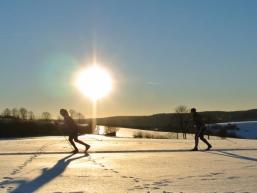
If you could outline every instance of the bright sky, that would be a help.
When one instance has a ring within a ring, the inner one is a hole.
[[[257,1],[253,0],[224,0],[206,1],[167,0],[159,1],[154,0],[100,1],[87,1],[53,0],[35,1],[31,0],[21,1],[1,0],[0,5],[0,109],[18,107],[25,107],[37,113],[48,111],[54,115],[58,112],[59,108],[75,109],[90,117],[92,106],[92,101],[85,97],[71,84],[73,75],[78,69],[91,63],[95,55],[99,64],[110,72],[114,82],[112,93],[99,101],[97,107],[98,117],[117,115],[145,115],[163,112],[173,112],[176,106],[182,104],[202,110],[236,110],[256,108],[257,91],[256,87],[257,79]]]

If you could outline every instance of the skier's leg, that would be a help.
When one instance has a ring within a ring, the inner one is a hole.
[[[193,151],[197,151],[198,150],[199,138],[199,131],[197,130],[195,134],[195,148],[194,146]]]
[[[91,146],[78,139],[78,137],[77,135],[74,139],[74,141],[85,146],[86,148],[86,152],[90,147]]]
[[[210,149],[212,147],[210,143],[204,138],[204,129],[205,131],[204,127],[201,131],[199,136],[200,138],[208,147],[207,149]]]
[[[69,141],[72,146],[74,147],[75,151],[78,151],[78,149],[75,144],[73,140],[74,139],[72,135],[69,136]]]

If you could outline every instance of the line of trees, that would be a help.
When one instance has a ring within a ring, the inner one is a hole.
[[[50,112],[45,111],[40,114],[36,116],[34,112],[23,107],[21,108],[15,108],[11,109],[6,107],[2,112],[0,110],[0,138],[5,137],[17,137],[40,136],[63,135],[68,135],[70,129],[64,126],[65,125],[57,126]],[[75,111],[76,110],[70,110],[71,115],[77,122],[81,123],[85,123],[86,121],[83,114]],[[82,134],[87,133],[92,133],[92,128],[80,125],[79,129]],[[60,117],[56,118],[60,120]]]
[[[37,119],[44,120],[52,120],[53,117],[52,117],[51,113],[46,111],[41,113],[41,115],[40,116],[36,116],[34,112],[23,107],[21,108],[5,108],[2,112],[0,118],[16,119],[25,120],[39,120]],[[69,111],[70,115],[73,119],[77,119],[77,120],[81,121],[86,118],[85,117],[83,114],[72,109],[70,110]],[[57,118],[60,119],[60,117]]]
[[[35,113],[33,111],[29,110],[25,109],[27,108],[21,107],[23,108],[15,108],[9,109],[11,108],[6,108],[2,111],[1,116],[1,118],[17,119],[26,120],[35,120],[36,118]],[[51,120],[52,117],[50,113],[48,112],[43,112],[39,118],[38,116],[38,119],[47,120]]]
[[[179,133],[182,133],[183,135],[183,139],[185,139],[187,138],[186,134],[187,135],[189,127],[192,127],[191,122],[191,118],[189,114],[190,110],[189,108],[184,105],[180,105],[175,108],[175,116],[177,123],[177,127],[176,131],[177,135],[177,140],[179,137]]]

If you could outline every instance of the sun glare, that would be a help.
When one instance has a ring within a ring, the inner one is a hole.
[[[93,100],[97,100],[105,96],[111,91],[112,87],[112,81],[110,76],[108,72],[104,69],[96,65],[86,69],[81,70],[78,74],[76,78],[76,82],[75,83],[77,88],[86,96],[92,99]]]

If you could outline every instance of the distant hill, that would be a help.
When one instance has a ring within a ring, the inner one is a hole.
[[[133,128],[145,130],[152,130],[176,132],[184,132],[191,133],[195,130],[190,126],[191,120],[191,116],[189,113],[183,114],[184,118],[184,121],[186,125],[185,130],[181,130],[177,114],[173,113],[163,113],[146,116],[118,116],[102,118],[96,118],[96,125],[103,125],[109,127],[116,127]],[[257,124],[254,123],[254,128],[252,122],[248,123],[224,126],[221,124],[218,125],[213,123],[241,122],[257,121],[257,109],[251,109],[253,110],[227,112],[223,111],[216,111],[200,112],[205,122],[206,123],[212,125],[212,130],[209,126],[209,134],[221,136],[240,137],[249,137],[250,134],[254,139],[257,135],[256,126]],[[56,135],[67,135],[68,131],[66,127],[60,129],[56,126],[52,120],[45,121],[41,120],[27,120],[15,119],[11,117],[0,117],[0,137],[22,137],[33,136]],[[94,126],[92,119],[85,120],[77,120],[79,124],[85,123],[89,126],[80,126],[80,131],[83,133],[92,133]],[[253,127],[254,131],[250,131],[249,127]]]
[[[99,118],[96,120],[98,125],[103,125],[113,127],[119,127],[136,128],[148,130],[174,131],[178,126],[178,121],[175,113],[162,113],[160,114],[156,114],[148,116],[118,116],[102,118]],[[245,121],[257,121],[257,109],[250,109],[252,110],[240,111],[233,111],[229,112],[225,111],[213,111],[199,112],[203,117],[204,121],[209,124],[210,123],[232,122]],[[191,118],[190,114],[187,114],[188,120]]]

